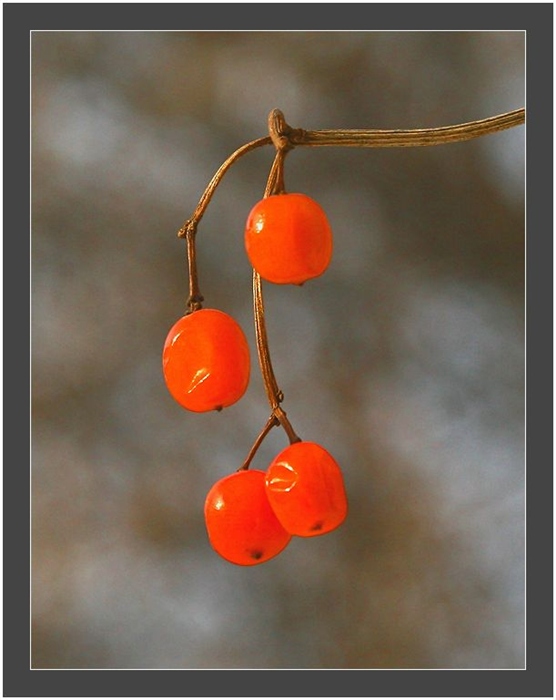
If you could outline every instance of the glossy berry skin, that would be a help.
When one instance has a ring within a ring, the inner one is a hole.
[[[278,284],[301,284],[324,273],[330,264],[333,248],[333,236],[326,214],[319,204],[307,195],[299,193],[287,193],[269,196],[258,202],[249,213],[246,224],[244,238],[247,255],[253,268],[267,281]]]
[[[286,530],[293,535],[308,537],[326,534],[339,526],[346,519],[348,507],[342,472],[334,459],[326,450],[316,443],[300,441],[292,444],[277,455],[267,470],[265,479],[266,489],[269,501],[276,515]]]
[[[240,326],[231,316],[217,309],[201,309],[184,316],[173,325],[166,338],[163,350],[163,376],[168,389],[175,400],[186,409],[196,412],[219,410],[238,401],[246,391],[250,375],[250,352],[246,337]]]
[[[217,481],[207,495],[204,508],[205,522],[210,543],[214,550],[222,557],[231,563],[243,566],[251,566],[263,563],[279,554],[289,543],[291,536],[282,526],[271,508],[267,498],[265,487],[265,472],[257,470],[240,470]]]

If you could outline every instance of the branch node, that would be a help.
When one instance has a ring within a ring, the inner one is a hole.
[[[198,294],[193,294],[188,297],[186,305],[187,307],[186,315],[190,314],[201,309],[203,304],[204,298],[201,294],[197,293]]]
[[[286,152],[293,149],[295,146],[290,139],[290,137],[296,130],[292,129],[287,123],[281,110],[277,109],[273,109],[270,113],[268,119],[268,124],[269,134],[276,149],[278,151]]]
[[[194,219],[188,219],[177,232],[177,238],[190,238],[194,236],[196,232],[198,222]]]

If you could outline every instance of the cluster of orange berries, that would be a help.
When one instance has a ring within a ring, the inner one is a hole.
[[[214,550],[230,563],[247,566],[263,563],[280,553],[294,536],[308,537],[327,533],[339,526],[347,516],[347,502],[342,473],[334,458],[319,444],[296,439],[276,456],[266,471],[252,470],[243,467],[219,480],[210,490],[205,501],[204,515],[209,540]],[[185,409],[196,412],[220,410],[237,402],[245,393],[250,379],[250,353],[246,337],[241,327],[232,317],[220,310],[198,308],[181,317],[169,331],[163,348],[163,375],[170,394]],[[321,206],[307,195],[296,193],[280,193],[265,197],[253,207],[247,219],[244,236],[245,249],[251,265],[261,278],[275,284],[301,284],[322,274],[330,263],[333,245],[330,225]]]

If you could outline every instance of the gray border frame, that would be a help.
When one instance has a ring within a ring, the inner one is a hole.
[[[7,457],[4,478],[4,636],[3,697],[259,697],[265,689],[270,697],[553,697],[553,401],[553,293],[552,278],[553,248],[553,139],[553,3],[422,3],[345,3],[321,4],[304,16],[301,2],[291,13],[283,4],[187,3],[4,3],[4,230],[4,290],[9,303],[4,305],[7,342],[4,347],[5,380],[4,453]],[[30,209],[29,186],[29,108],[30,35],[33,30],[331,30],[522,30],[527,32],[527,258],[527,669],[479,671],[467,670],[175,670],[31,670],[29,666],[29,519],[29,469],[23,456],[29,454],[29,439],[23,426],[30,426],[29,393],[23,348],[30,346],[29,322],[20,305],[29,305],[29,241],[22,220]]]

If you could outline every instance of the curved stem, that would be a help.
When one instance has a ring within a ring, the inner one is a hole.
[[[269,351],[269,347],[266,329],[264,305],[261,278],[257,271],[253,269],[253,294],[254,316],[256,343],[260,368],[268,400],[272,410],[278,407],[283,400],[283,395],[277,383],[273,369]]]
[[[400,129],[388,130],[369,129],[333,130],[319,130],[315,131],[288,128],[287,135],[291,147],[300,146],[336,146],[359,147],[408,147],[429,146],[468,140],[520,125],[525,122],[525,109],[521,108],[510,112],[480,120],[454,125],[435,128],[415,129],[404,130]]]
[[[237,471],[247,470],[264,439],[273,427],[281,425],[285,431],[291,443],[299,442],[300,440],[286,414],[279,404],[283,401],[283,393],[279,388],[275,377],[271,362],[264,315],[264,301],[262,295],[261,279],[259,274],[253,269],[253,289],[254,311],[256,341],[259,363],[268,400],[271,407],[271,415],[255,441],[243,463]]]
[[[247,153],[259,147],[272,143],[271,137],[267,136],[250,142],[237,149],[222,164],[213,176],[202,195],[191,218],[186,221],[178,231],[177,236],[183,238],[187,237],[187,230],[192,226],[196,227],[201,219],[217,187],[220,183],[227,170],[232,166],[234,162]]]
[[[237,471],[247,470],[249,467],[258,449],[266,436],[272,428],[279,424],[278,418],[273,413],[271,415],[261,432],[255,441],[242,465],[238,469]]]
[[[271,361],[265,319],[264,302],[260,275],[253,269],[253,292],[256,341],[259,363],[268,400],[274,417],[279,421],[292,443],[300,440],[293,428],[285,412],[280,405],[283,400],[284,396],[277,383]]]
[[[214,193],[228,169],[242,156],[258,147],[272,143],[272,138],[268,136],[250,142],[239,148],[227,158],[216,172],[203,193],[191,218],[186,221],[178,231],[177,236],[186,239],[186,244],[189,280],[189,296],[187,302],[187,313],[191,313],[201,308],[204,298],[201,293],[199,287],[196,257],[195,238],[198,225],[211,200]]]
[[[393,129],[389,130],[373,129],[357,129],[307,130],[289,127],[280,109],[272,110],[268,119],[270,135],[250,142],[240,147],[229,156],[216,172],[204,191],[193,214],[178,231],[178,237],[186,237],[188,227],[197,224],[201,219],[216,189],[226,172],[236,160],[256,148],[274,143],[278,153],[284,153],[298,146],[395,147],[408,147],[429,146],[468,140],[518,126],[525,123],[525,108],[512,111],[480,120],[442,127],[411,129]]]
[[[280,405],[283,400],[283,394],[278,385],[272,365],[266,328],[264,300],[262,290],[262,281],[258,272],[253,268],[253,292],[254,320],[256,341],[259,363],[268,400],[272,411],[272,415],[283,427],[291,443],[301,440],[295,432],[285,412]],[[283,192],[284,188],[283,165],[288,146],[280,146],[277,151],[268,176],[264,197]]]
[[[188,307],[189,313],[200,308],[203,300],[199,287],[195,251],[195,237],[197,227],[209,204],[216,189],[227,171],[240,157],[259,147],[274,144],[277,151],[270,174],[265,195],[284,192],[283,171],[283,162],[287,152],[298,146],[377,147],[412,147],[437,145],[468,140],[517,126],[525,122],[525,108],[516,110],[484,119],[445,127],[403,130],[398,129],[390,130],[364,129],[307,130],[289,127],[280,109],[271,110],[268,118],[269,136],[260,138],[241,146],[228,157],[216,172],[203,193],[191,218],[184,223],[177,233],[178,237],[186,239],[189,271],[189,290]]]
[[[286,154],[296,146],[397,147],[429,146],[468,140],[523,124],[525,120],[525,110],[521,109],[481,120],[450,126],[428,129],[392,130],[363,129],[311,131],[289,127],[281,110],[273,109],[268,118],[269,136],[252,141],[234,151],[218,169],[204,191],[193,214],[178,231],[178,237],[186,239],[189,279],[188,313],[201,309],[203,299],[199,288],[196,259],[195,240],[197,227],[215,191],[227,171],[236,160],[256,148],[274,143],[276,153],[267,181],[264,197],[284,192],[284,162]],[[243,464],[238,471],[247,469],[263,440],[273,427],[279,424],[283,427],[291,443],[300,441],[280,404],[284,397],[277,383],[271,361],[266,330],[264,302],[260,275],[253,269],[253,298],[256,341],[259,363],[268,400],[271,407],[271,415],[256,440]]]

